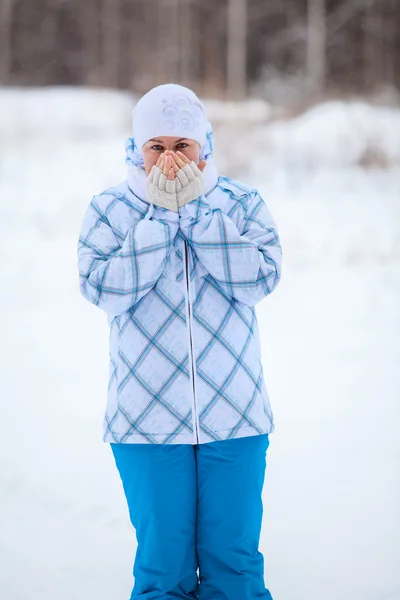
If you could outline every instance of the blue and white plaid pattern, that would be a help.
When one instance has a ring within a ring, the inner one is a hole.
[[[281,248],[275,222],[258,192],[228,178],[220,177],[214,191],[183,207],[178,214],[155,206],[150,213],[148,203],[137,198],[125,182],[94,197],[84,217],[78,245],[78,258],[81,292],[91,302],[106,311],[110,325],[110,361],[108,399],[103,428],[104,442],[171,444],[196,443],[192,405],[193,391],[190,373],[187,314],[185,310],[186,286],[184,271],[185,243],[188,249],[192,312],[192,334],[195,383],[195,401],[199,430],[199,443],[270,433],[274,430],[273,417],[263,375],[258,328],[254,305],[274,290],[281,277]]]

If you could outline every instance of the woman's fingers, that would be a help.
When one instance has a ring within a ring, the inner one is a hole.
[[[177,173],[180,167],[178,165],[173,156],[172,159],[172,166],[174,169],[175,173]]]
[[[178,151],[175,155],[174,157],[177,164],[180,168],[183,168],[185,165],[190,163],[191,161],[182,153]]]
[[[185,166],[180,172],[185,173],[187,178],[189,182],[193,182],[195,179],[198,173],[200,174],[199,170],[195,168],[194,162],[192,165],[191,163],[186,165]]]
[[[168,179],[166,183],[166,192],[169,194],[174,194],[176,191],[175,186],[176,188],[176,184],[175,180],[172,180]]]
[[[153,183],[155,187],[159,187],[159,181],[162,174],[162,171],[159,169],[161,168],[155,168],[154,174],[153,177]]]
[[[171,162],[171,158],[170,156],[166,156],[164,161],[162,170],[164,175],[167,176],[172,165]]]
[[[158,187],[161,191],[165,191],[167,183],[167,177],[163,174],[165,173],[160,173],[160,175],[158,183]]]
[[[177,158],[177,163],[179,164],[180,168],[182,168],[187,165],[185,164],[190,164],[191,162],[189,158],[185,156],[182,152],[178,151],[176,154]],[[204,160],[203,160],[197,165],[200,171],[204,171],[205,168],[207,164],[208,163]]]
[[[177,165],[178,171],[181,167],[182,168],[187,164],[182,159],[177,153],[172,153],[171,152],[174,163]]]
[[[177,178],[182,186],[182,188],[188,186],[189,182],[188,176],[187,175],[184,169],[180,169],[177,174]]]
[[[191,160],[182,153],[183,152],[177,151],[177,155],[181,160],[187,164],[190,164]]]
[[[171,160],[172,167],[174,168],[175,172],[176,172],[181,168],[178,162],[178,158],[176,154],[174,152],[170,151],[168,151],[168,155],[170,156]]]
[[[166,156],[169,156],[171,160],[171,166],[176,174],[180,167],[178,165],[176,161],[176,156],[174,152],[170,151],[166,151]]]
[[[171,181],[175,179],[180,171],[193,162],[181,152],[165,151],[159,157],[155,166],[158,167],[166,178]],[[200,171],[203,172],[207,164],[206,160],[202,160],[197,166]],[[191,172],[188,177],[183,176],[182,179],[186,182],[187,178],[191,179]]]

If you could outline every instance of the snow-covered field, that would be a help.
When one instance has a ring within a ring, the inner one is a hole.
[[[261,545],[265,555],[267,581],[275,600],[400,600],[400,479],[399,474],[400,440],[400,111],[358,103],[326,103],[289,122],[269,122],[269,106],[252,102],[238,106],[209,102],[209,116],[215,124],[218,162],[223,172],[259,187],[277,221],[284,251],[284,276],[276,291],[259,305],[259,323],[262,330],[265,372],[276,421],[276,432],[271,436],[265,492],[265,514]],[[129,135],[131,98],[128,94],[72,89],[3,90],[0,94],[0,244],[2,259],[0,306],[3,322],[0,391],[2,433],[0,449],[0,598],[6,600],[127,600],[130,594],[132,562],[136,543],[110,448],[100,440],[108,377],[108,328],[105,315],[79,296],[76,262],[76,241],[83,213],[93,194],[125,177],[124,140]]]

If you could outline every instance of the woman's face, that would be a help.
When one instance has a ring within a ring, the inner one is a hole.
[[[175,152],[179,150],[198,166],[200,158],[200,144],[192,139],[182,138],[167,136],[161,136],[147,141],[142,148],[142,153],[144,160],[146,174],[148,174],[153,166],[157,163],[158,159],[163,152],[167,150],[171,150]]]

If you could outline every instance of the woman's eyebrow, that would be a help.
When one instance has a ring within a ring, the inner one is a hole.
[[[163,141],[158,139],[153,139],[153,138],[148,141],[156,142],[161,144],[165,144],[164,143]],[[179,139],[174,143],[178,143],[182,141],[188,139],[186,138],[181,138]]]

